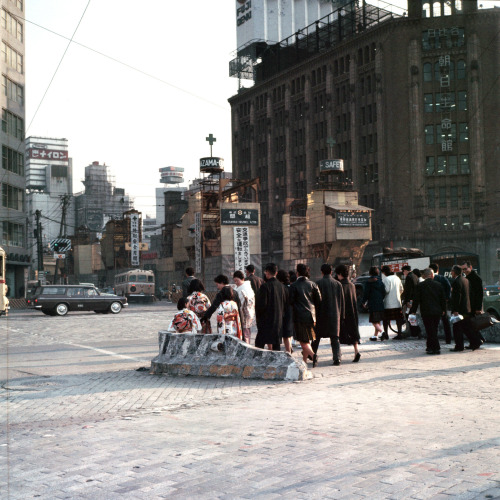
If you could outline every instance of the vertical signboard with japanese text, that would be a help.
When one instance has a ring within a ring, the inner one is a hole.
[[[202,262],[201,239],[201,212],[196,212],[195,215],[195,269],[195,273],[201,273],[202,269]]]
[[[249,227],[234,227],[234,248],[235,266],[235,270],[244,271],[245,267],[250,264],[250,252],[249,231]]]
[[[139,215],[135,213],[130,215],[130,225],[131,247],[131,266],[139,266],[140,262],[139,243]]]

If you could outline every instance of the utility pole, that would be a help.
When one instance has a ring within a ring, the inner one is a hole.
[[[36,219],[36,225],[35,234],[37,241],[37,251],[38,273],[38,280],[40,280],[40,274],[44,275],[43,274],[44,267],[43,258],[42,230],[41,221],[40,223],[41,211],[37,209],[35,213]]]
[[[61,208],[61,221],[60,223],[59,238],[66,237],[66,212],[69,205],[71,196],[69,194],[65,194],[60,196],[61,200],[60,204]],[[59,263],[60,259],[57,257],[55,265],[54,279],[54,283],[56,285],[59,268]],[[65,265],[64,263],[63,269]]]

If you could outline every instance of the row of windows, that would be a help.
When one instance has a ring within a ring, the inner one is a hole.
[[[266,109],[267,105],[267,93],[265,93],[260,95],[255,98],[255,105],[256,111]]]
[[[24,87],[14,82],[9,79],[4,75],[2,75],[2,79],[3,93],[8,99],[23,105],[24,99]]]
[[[450,112],[455,110],[462,111],[467,111],[468,107],[467,100],[467,91],[460,91],[455,94],[454,92],[450,92],[431,94],[433,93],[424,94],[424,111],[429,113],[434,112],[441,112],[439,113]]]
[[[6,30],[9,34],[13,35],[15,38],[21,42],[23,42],[23,26],[21,22],[20,22],[8,12],[4,9],[1,9],[1,17],[0,21],[1,23],[1,27]]]
[[[422,17],[434,17],[449,16],[453,14],[452,3],[448,0],[446,1],[441,1],[427,2],[423,4]],[[455,0],[454,5],[456,11],[462,11],[462,4],[461,0]]]
[[[425,143],[431,145],[435,143],[440,144],[446,140],[450,140],[455,143],[457,142],[457,130],[456,123],[452,123],[444,120],[441,124],[433,125],[426,125],[424,129],[425,139]],[[459,126],[459,133],[458,138],[459,142],[467,142],[469,138],[468,129],[468,124],[464,122],[458,124]]]
[[[368,75],[364,78],[359,79],[359,87],[361,96],[372,94],[376,92],[376,81],[375,74],[371,74],[373,75]]]
[[[461,59],[457,61],[456,72],[455,71],[455,64],[453,60],[446,61],[444,55],[443,59],[434,63],[434,72],[432,63],[428,62],[423,64],[423,76],[424,82],[433,82],[433,76],[435,81],[441,82],[444,75],[448,76],[450,80],[464,80],[466,77],[466,61]]]
[[[314,132],[314,140],[326,139],[327,135],[327,122],[326,120],[314,124],[313,128]]]
[[[2,186],[2,206],[6,208],[22,211],[24,206],[24,192],[22,189],[3,183]]]
[[[326,65],[324,65],[316,70],[312,70],[311,77],[311,85],[314,86],[318,84],[326,82],[327,69]]]
[[[374,182],[378,182],[379,178],[378,177],[378,163],[374,163],[376,164],[371,164],[367,166],[363,166],[362,169],[362,180],[363,184],[366,184]]]
[[[334,61],[333,66],[333,71],[334,77],[336,77],[345,73],[348,73],[350,68],[350,56],[348,55],[346,56]]]
[[[461,47],[465,45],[465,33],[464,28],[452,27],[453,28],[431,29],[425,30],[422,34],[422,47],[423,51],[444,48]]]
[[[439,187],[438,188],[430,187],[427,190],[427,205],[428,209],[445,208],[457,209],[460,208],[470,208],[470,192],[468,184],[463,186]]]
[[[18,116],[5,109],[2,109],[2,131],[15,137],[21,140],[25,139],[24,138],[24,120]]]
[[[2,225],[3,230],[2,235],[2,244],[11,246],[24,247],[25,245],[25,235],[24,226],[22,225],[10,222],[4,221]]]
[[[432,228],[436,230],[458,230],[470,227],[470,215],[462,215],[461,217],[457,216],[452,216],[449,218],[445,216],[442,216],[438,218],[434,217],[428,217],[428,225]]]
[[[2,40],[2,61],[6,63],[7,65],[21,74],[23,74],[24,65],[23,64],[23,55],[20,54],[4,42]]]
[[[427,156],[425,170],[427,175],[453,175],[470,174],[469,156],[467,153],[462,155],[438,156],[437,157],[431,156]]]
[[[376,54],[376,44],[372,43],[370,46],[366,46],[358,49],[357,58],[357,65],[360,66],[367,63],[375,60]]]
[[[292,142],[293,140],[293,146],[298,147],[296,146],[301,146],[305,144],[305,131],[304,127],[299,129],[293,131],[293,133]]]
[[[336,117],[336,131],[337,133],[341,133],[343,131],[349,131],[351,127],[351,117],[350,119],[351,114],[349,113],[345,113]]]
[[[23,176],[24,174],[24,155],[4,145],[2,147],[2,168],[13,173]]]
[[[378,193],[375,193],[367,195],[362,195],[361,198],[362,205],[373,209],[377,209],[379,205],[379,195]],[[376,228],[377,227],[373,227],[374,232]]]
[[[320,92],[322,93],[319,93],[313,97],[313,112],[316,113],[321,111],[325,109],[326,105],[326,93],[324,92]]]
[[[362,136],[361,139],[361,154],[367,154],[377,152],[378,148],[377,141],[377,134],[375,133],[376,134],[371,134],[367,136]]]
[[[291,81],[291,95],[295,95],[297,93],[303,92],[305,89],[305,83],[306,79],[304,75],[300,77],[296,78]],[[283,86],[283,100],[284,98],[284,84]]]
[[[369,124],[377,121],[377,118],[376,103],[371,104],[365,107],[361,107],[361,125],[366,125],[367,123]]]

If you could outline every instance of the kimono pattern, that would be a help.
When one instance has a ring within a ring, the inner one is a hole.
[[[241,320],[242,328],[251,328],[254,322],[255,318],[255,295],[249,281],[244,281],[242,285],[236,288],[240,300],[240,304]]]
[[[209,298],[204,294],[200,292],[194,292],[187,297],[188,302],[187,307],[190,310],[195,313],[199,320],[200,320],[211,305]],[[201,333],[206,334],[211,334],[212,332],[210,321],[207,321],[202,323]]]
[[[191,311],[187,309],[183,309],[174,315],[173,319],[172,319],[167,331],[171,332],[182,333],[198,333],[202,328],[201,324],[197,316]]]
[[[237,303],[231,300],[227,300],[222,302],[216,310],[217,324],[217,329],[219,334],[232,335],[242,339],[242,331]]]

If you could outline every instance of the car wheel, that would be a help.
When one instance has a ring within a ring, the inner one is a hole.
[[[117,314],[121,312],[122,306],[120,302],[113,302],[110,306],[109,310],[114,314]]]
[[[489,311],[485,311],[487,312],[491,315],[495,317],[499,322],[500,320],[500,315],[494,310],[487,310]]]
[[[55,309],[56,314],[60,316],[64,316],[66,315],[68,311],[68,307],[67,305],[63,303],[58,303]]]

